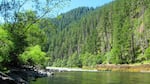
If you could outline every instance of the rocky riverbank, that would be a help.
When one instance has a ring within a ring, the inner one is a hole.
[[[118,65],[112,64],[100,64],[102,65],[97,65],[96,69],[100,71],[115,71],[128,72],[150,72],[150,64],[142,64],[138,65],[134,64],[116,64]]]
[[[100,64],[95,67],[92,67],[84,66],[81,68],[69,68],[55,67],[46,67],[46,69],[50,70],[48,71],[57,72],[72,71],[88,71],[92,72],[99,71],[111,71],[126,72],[149,72],[150,74],[150,64]]]
[[[3,84],[29,84],[29,81],[34,81],[38,78],[43,77],[54,75],[53,73],[45,70],[37,69],[34,67],[24,67],[22,68],[15,68],[9,69],[11,70],[7,73],[4,73],[0,72],[0,83]]]
[[[57,67],[46,67],[46,69],[52,72],[59,72],[72,71],[78,71],[82,72],[80,71],[89,72],[95,72],[99,70],[94,69],[90,69],[76,68],[71,68]]]

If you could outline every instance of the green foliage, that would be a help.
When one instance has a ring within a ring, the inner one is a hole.
[[[62,61],[61,66],[62,67],[66,67],[67,66],[67,62],[68,60],[64,58]]]
[[[97,59],[98,57],[97,56],[87,52],[85,54],[81,54],[81,61],[83,66],[95,66],[98,62],[99,59]]]
[[[61,17],[60,19],[56,18],[52,19],[52,21],[55,25],[55,30],[54,32],[52,28],[46,30],[51,33],[54,34],[48,37],[50,41],[48,42],[49,46],[48,51],[53,60],[62,59],[58,61],[61,61],[67,59],[68,61],[63,64],[66,65],[73,66],[77,67],[76,63],[79,61],[81,62],[82,66],[88,66],[105,63],[106,64],[110,63],[115,64],[126,64],[133,63],[146,60],[144,55],[143,54],[150,43],[149,30],[150,32],[149,19],[146,17],[149,17],[150,7],[147,3],[150,3],[149,1],[133,0],[129,2],[126,0],[116,0],[114,1],[101,7],[99,7],[95,9],[90,9],[90,11],[87,11],[87,8],[78,8],[68,12],[57,17]],[[74,59],[78,60],[76,62],[72,61]],[[95,63],[94,60],[97,61],[98,58],[98,62]],[[58,62],[57,66],[58,64],[63,62]]]
[[[121,54],[120,53],[119,54],[120,50],[116,48],[114,49],[112,49],[110,53],[111,58],[111,62],[114,64],[118,64],[119,62],[119,58],[117,57]]]
[[[145,51],[144,55],[146,58],[146,60],[150,60],[150,47],[148,47]]]
[[[38,65],[42,64],[47,61],[47,59],[45,55],[46,55],[46,53],[42,51],[41,52],[41,47],[38,45],[34,46],[32,46],[25,49],[25,50],[21,55],[20,53],[19,59],[25,64],[35,65],[34,64]]]
[[[112,54],[113,56],[112,52],[108,52],[103,56],[102,60],[103,58],[103,64],[110,64],[115,60],[111,58],[113,57]]]
[[[5,63],[9,61],[11,59],[7,56],[9,56],[9,53],[12,49],[13,51],[14,46],[12,41],[11,40],[10,41],[11,37],[7,30],[6,30],[1,27],[0,28],[0,63],[5,62]]]
[[[150,1],[146,0],[131,0],[130,2],[126,0],[116,0],[112,2],[101,7],[93,8],[84,7],[80,7],[60,15],[56,18],[50,19],[52,18],[39,18],[39,13],[40,12],[35,12],[31,10],[23,11],[16,13],[17,7],[12,5],[11,7],[8,11],[0,10],[0,11],[8,14],[11,9],[13,15],[11,17],[13,21],[7,21],[11,18],[5,17],[5,23],[2,28],[0,26],[0,64],[19,64],[20,60],[24,64],[30,64],[32,65],[37,64],[41,64],[43,65],[47,63],[50,65],[62,67],[66,66],[71,67],[94,66],[97,64],[102,64],[102,63],[106,64],[110,63],[117,64],[122,64],[140,62],[145,61],[149,61],[149,57],[150,50],[149,46],[150,42],[150,35],[149,37],[150,29],[150,19],[148,18],[150,15],[150,5],[148,5]],[[48,12],[49,6],[47,9],[48,3],[47,6],[43,7],[43,11]],[[49,62],[44,62],[48,58],[45,56],[49,56]],[[59,2],[59,0],[56,0],[55,4]],[[33,0],[34,3],[37,0]],[[22,3],[19,0],[18,3]],[[41,15],[46,13],[40,13]],[[11,0],[7,2],[10,3]],[[49,0],[53,2],[53,0]],[[36,3],[34,6],[38,4]]]
[[[93,10],[93,8],[84,7],[80,7],[75,9],[74,9],[64,14],[59,15],[58,17],[57,15],[57,18],[52,19],[52,22],[59,27],[58,28],[59,31],[65,28],[69,25],[70,25],[70,23],[80,20],[84,15],[89,14],[87,13]]]
[[[71,56],[68,58],[67,65],[69,67],[81,67],[82,65],[80,60],[77,54],[77,52],[75,53]]]
[[[53,61],[53,65],[51,66],[60,67],[61,67],[62,61],[61,59],[55,59],[57,60]]]
[[[19,0],[1,0],[0,2],[0,6],[2,9],[0,10],[1,14],[0,15],[2,19],[1,21],[0,30],[0,69],[4,67],[5,66],[14,66],[16,67],[21,65],[20,62],[21,62],[24,64],[39,65],[41,64],[45,66],[47,62],[45,61],[49,59],[45,56],[47,51],[49,50],[49,45],[47,44],[52,42],[51,41],[48,37],[49,37],[54,33],[49,34],[45,29],[49,29],[49,28],[51,25],[44,23],[42,23],[43,20],[46,15],[52,11],[52,9],[61,8],[58,6],[62,6],[66,1],[70,1],[68,0],[61,0],[63,1],[58,0],[52,1],[54,0],[44,0],[44,2],[39,0],[32,0],[32,2],[30,5],[30,6],[34,7],[29,10],[23,10],[25,5],[31,2],[30,0],[25,1]],[[38,4],[42,2],[44,4],[40,5],[42,4]],[[45,25],[49,25],[50,26],[46,26],[45,28]],[[54,42],[55,41],[53,41],[52,46]],[[50,54],[49,57],[50,59]],[[44,24],[44,28],[43,27]]]
[[[41,29],[40,30],[39,24],[35,24],[31,26],[29,30],[28,28],[28,31],[26,33],[26,37],[25,41],[27,41],[28,45],[33,46],[37,44],[41,46],[42,46],[42,50],[46,42],[47,41],[45,32]]]

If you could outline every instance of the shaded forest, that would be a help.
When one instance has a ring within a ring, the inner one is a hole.
[[[94,66],[97,64],[122,64],[145,63],[150,63],[150,49],[149,45],[150,37],[149,35],[150,31],[150,0],[115,0],[111,2],[100,7],[95,8],[81,7],[74,9],[66,13],[61,14],[57,18],[53,18],[45,17],[39,18],[35,11],[30,10],[23,12],[15,12],[13,16],[14,20],[9,22],[10,18],[5,20],[5,23],[0,24],[0,68],[4,70],[6,66],[7,67],[13,65],[18,66],[21,64],[45,66],[70,67]],[[8,11],[1,15],[4,17],[9,17],[4,14],[7,13],[7,14],[11,11]],[[45,11],[46,14],[49,11]],[[7,8],[6,5],[3,7]],[[5,11],[4,9],[0,12]]]

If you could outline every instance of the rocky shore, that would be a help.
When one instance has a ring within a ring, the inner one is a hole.
[[[0,84],[29,84],[30,81],[34,81],[38,78],[50,76],[52,76],[55,74],[52,72],[56,72],[71,71],[93,71],[91,72],[96,71],[113,71],[130,72],[150,72],[150,64],[135,65],[123,64],[116,64],[118,65],[112,64],[101,64],[96,66],[96,70],[81,69],[79,68],[64,68],[50,67],[46,67],[46,69],[40,69],[30,66],[24,66],[20,68],[13,68],[9,69],[9,72],[7,73],[0,72]]]
[[[68,71],[66,72],[73,71],[77,71],[82,72],[80,71],[89,72],[95,72],[99,70],[94,69],[90,69],[76,68],[70,68],[56,67],[46,67],[46,69],[52,72],[64,72]]]
[[[52,72],[50,72],[46,70],[42,69],[38,69],[34,67],[24,67],[22,68],[15,68],[9,69],[11,70],[7,73],[0,72],[0,83],[3,84],[29,84],[30,81],[35,81],[37,78],[51,76],[55,74]]]

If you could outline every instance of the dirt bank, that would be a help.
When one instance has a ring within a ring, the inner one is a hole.
[[[150,64],[142,64],[138,65],[132,64],[116,64],[118,65],[112,64],[99,64],[101,65],[97,65],[96,68],[97,70],[102,71],[116,71],[129,72],[150,72]]]

